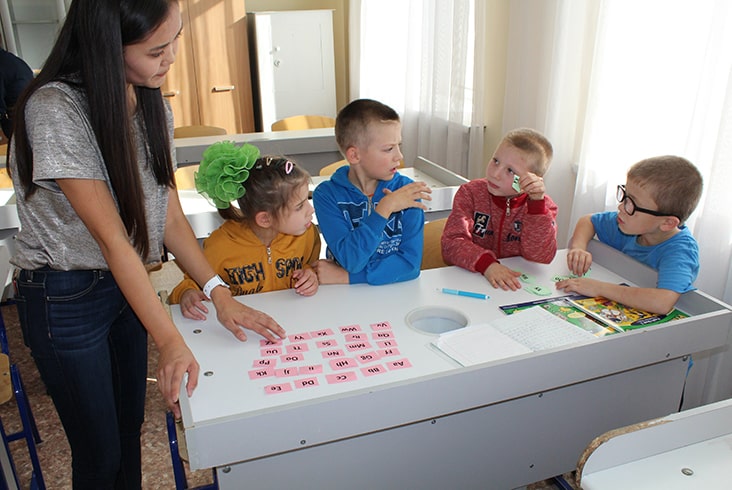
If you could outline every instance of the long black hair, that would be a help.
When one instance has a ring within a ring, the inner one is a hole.
[[[164,22],[171,7],[178,0],[73,0],[54,46],[41,71],[17,101],[14,141],[18,177],[28,200],[38,187],[33,182],[33,154],[29,143],[25,117],[26,103],[33,93],[48,82],[59,80],[84,90],[88,101],[89,119],[104,161],[113,191],[118,201],[120,216],[135,247],[144,258],[149,254],[149,243],[141,181],[136,160],[136,150],[127,99],[127,83],[125,73],[124,46],[142,41]],[[136,86],[137,108],[143,121],[148,159],[158,185],[174,186],[172,159],[165,111],[160,90]]]

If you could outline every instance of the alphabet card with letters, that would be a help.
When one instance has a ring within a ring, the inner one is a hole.
[[[289,335],[285,340],[278,342],[260,339],[260,352],[247,375],[251,381],[266,380],[263,389],[266,394],[278,394],[300,389],[317,387],[324,383],[329,385],[356,381],[363,378],[381,375],[388,372],[412,367],[411,361],[400,353],[395,333],[388,321],[371,323],[366,329],[358,324],[344,325],[334,330],[329,328]]]

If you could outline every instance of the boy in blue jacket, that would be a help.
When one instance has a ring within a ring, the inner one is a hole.
[[[376,285],[405,281],[418,277],[422,258],[424,215],[426,207],[420,200],[430,200],[431,189],[423,182],[415,182],[397,172],[403,157],[400,150],[401,138],[401,124],[398,114],[388,106],[370,99],[359,99],[350,103],[340,111],[336,119],[335,136],[340,150],[349,164],[338,169],[329,180],[318,185],[313,194],[314,206],[320,228],[327,246],[326,259],[317,261],[313,266],[317,273],[320,284],[345,284],[366,283]]]

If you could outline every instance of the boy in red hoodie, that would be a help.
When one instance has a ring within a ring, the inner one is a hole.
[[[518,277],[522,274],[499,263],[500,258],[520,256],[532,261],[543,263],[551,262],[557,250],[556,225],[557,206],[545,192],[543,177],[549,166],[553,153],[552,144],[540,133],[530,128],[520,128],[508,132],[501,141],[486,169],[486,177],[462,185],[457,192],[441,240],[443,258],[447,262],[484,275],[493,287],[516,291],[522,287]]]

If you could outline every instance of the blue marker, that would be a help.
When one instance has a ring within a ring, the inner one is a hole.
[[[446,294],[469,297],[486,300],[491,297],[483,293],[472,292],[453,289],[443,288],[440,291]]]

